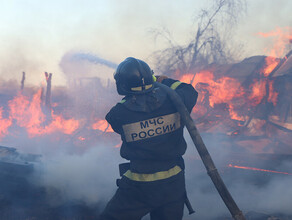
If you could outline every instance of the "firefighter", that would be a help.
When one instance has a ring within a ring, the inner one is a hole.
[[[151,220],[181,220],[183,216],[183,212],[186,195],[184,171],[184,162],[182,156],[186,150],[186,143],[183,136],[183,124],[180,115],[166,93],[159,87],[154,84],[155,81],[165,84],[177,92],[181,98],[190,113],[196,102],[198,94],[192,85],[188,84],[163,76],[154,76],[148,64],[141,60],[130,57],[119,64],[114,75],[118,94],[124,96],[123,100],[112,108],[106,116],[106,119],[116,133],[120,134],[122,141],[122,145],[120,151],[121,156],[131,162],[120,165],[120,169],[121,179],[117,180],[118,189],[113,197],[108,203],[100,217],[103,220],[138,220],[150,212]]]

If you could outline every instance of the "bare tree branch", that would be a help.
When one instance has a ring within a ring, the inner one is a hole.
[[[227,41],[224,36],[230,34],[233,27],[236,23],[239,15],[244,12],[245,0],[213,0],[214,3],[212,7],[208,9],[202,9],[197,18],[197,29],[194,36],[196,36],[190,40],[190,42],[183,46],[178,45],[173,39],[169,31],[165,28],[161,31],[156,30],[152,32],[156,34],[156,37],[162,37],[168,42],[169,47],[163,50],[155,52],[154,55],[159,70],[165,73],[173,73],[177,71],[183,72],[189,72],[200,65],[205,64],[225,62],[231,61],[233,57]]]

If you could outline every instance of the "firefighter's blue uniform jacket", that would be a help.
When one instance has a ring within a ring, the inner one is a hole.
[[[144,94],[126,96],[122,101],[112,108],[106,116],[106,120],[110,123],[114,131],[121,135],[122,143],[120,152],[122,157],[130,161],[128,168],[119,181],[119,188],[116,194],[108,204],[102,215],[102,219],[122,219],[135,220],[150,212],[152,219],[173,219],[177,220],[182,218],[183,206],[185,192],[184,179],[184,163],[182,157],[186,150],[186,143],[183,136],[183,129],[184,125],[176,108],[164,90],[157,87]],[[174,89],[180,96],[190,113],[196,102],[198,94],[192,85],[179,82],[178,80],[169,79],[164,79],[162,83]],[[120,203],[124,204],[122,208]]]

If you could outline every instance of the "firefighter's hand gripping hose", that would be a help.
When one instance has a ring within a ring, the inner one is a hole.
[[[234,220],[246,220],[242,212],[238,207],[228,190],[220,176],[210,155],[196,127],[188,111],[180,97],[176,92],[167,86],[157,82],[155,82],[155,85],[166,91],[172,101],[180,114],[182,119],[185,124],[190,135],[205,166],[207,170],[207,172],[215,186],[222,199],[230,212]]]

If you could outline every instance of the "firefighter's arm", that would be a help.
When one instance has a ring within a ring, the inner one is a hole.
[[[198,93],[191,84],[184,83],[177,80],[172,79],[165,76],[156,76],[157,82],[159,82],[168,86],[174,90],[179,94],[187,108],[190,113],[192,109],[195,105],[197,100],[198,94]]]
[[[121,126],[120,126],[118,121],[116,117],[116,110],[114,106],[108,113],[105,118],[109,124],[110,124],[112,128],[116,133],[121,134]]]

